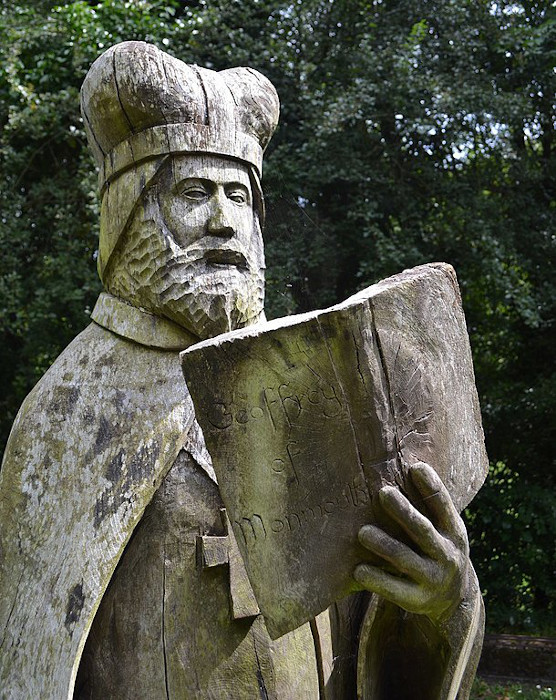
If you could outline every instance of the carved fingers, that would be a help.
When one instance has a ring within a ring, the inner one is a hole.
[[[388,573],[376,566],[365,564],[361,564],[355,568],[354,578],[365,588],[383,597],[396,605],[408,611],[420,613],[423,606],[422,593],[419,585],[408,579],[402,579]]]
[[[379,498],[384,510],[391,519],[398,523],[410,540],[427,555],[433,558],[440,558],[447,552],[444,540],[431,521],[420,512],[397,488],[386,486],[379,493]]]
[[[442,618],[458,605],[462,598],[468,563],[468,545],[465,527],[443,483],[431,467],[419,462],[409,470],[414,495],[413,502],[397,488],[386,486],[378,493],[382,516],[379,523],[366,525],[359,532],[359,541],[375,558],[374,564],[364,563],[355,568],[354,577],[363,587],[382,596],[408,611],[427,615],[433,620]]]
[[[466,528],[446,488],[437,473],[427,464],[420,462],[411,468],[410,475],[414,484],[423,497],[424,506],[430,514],[432,522],[436,523],[438,530],[468,553],[468,542]]]
[[[385,561],[390,563],[395,571],[418,580],[431,573],[423,571],[428,567],[428,561],[416,553],[412,549],[388,534],[378,527],[371,525],[366,525],[359,531],[359,540],[366,548],[382,557]]]

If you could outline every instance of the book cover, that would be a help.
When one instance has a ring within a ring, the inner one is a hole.
[[[196,344],[182,353],[182,368],[219,482],[220,489],[257,601],[273,639],[311,619],[335,601],[359,589],[351,576],[356,565],[370,556],[357,542],[359,527],[373,521],[374,496],[384,483],[396,484],[409,495],[403,472],[414,462],[427,461],[442,478],[459,510],[466,506],[482,484],[488,468],[468,338],[455,273],[450,266],[440,263],[421,266],[384,280],[332,308],[262,323]]]

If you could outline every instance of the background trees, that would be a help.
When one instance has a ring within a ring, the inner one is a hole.
[[[0,151],[1,329],[0,364],[2,433],[4,439],[22,398],[69,340],[86,325],[99,288],[95,270],[97,226],[96,182],[78,110],[78,90],[89,65],[108,46],[124,39],[146,39],[186,61],[218,69],[247,63],[267,74],[277,87],[283,104],[281,123],[266,160],[268,311],[275,316],[327,305],[391,273],[432,259],[452,262],[459,276],[473,349],[493,475],[468,512],[474,560],[486,592],[490,624],[504,629],[554,629],[556,588],[555,397],[556,214],[555,177],[556,11],[550,2],[487,2],[471,0],[246,0],[51,2],[2,4],[0,11]]]

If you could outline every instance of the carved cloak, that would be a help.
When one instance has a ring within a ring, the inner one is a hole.
[[[148,504],[180,452],[196,435],[193,406],[184,385],[177,350],[189,344],[179,327],[103,294],[92,316],[96,320],[71,343],[27,397],[18,414],[7,445],[0,480],[0,698],[72,698],[81,655],[96,612],[125,547]],[[374,659],[381,658],[384,636],[394,642],[400,621],[409,617],[402,611],[383,617],[380,601],[371,606],[361,628],[368,597],[361,593],[332,606],[313,623],[314,642],[319,648],[320,681],[325,699],[354,696],[354,662],[359,656],[357,693],[360,698],[381,697],[375,682],[380,674]],[[476,578],[470,587],[470,594],[441,633],[438,642],[448,656],[439,660],[439,698],[467,697],[479,654],[483,616]],[[101,326],[111,327],[137,342],[108,331]],[[212,478],[211,466],[199,463]],[[410,616],[420,628],[420,616]],[[409,651],[394,644],[397,653]]]
[[[194,418],[193,407],[185,388],[176,350],[152,349],[122,338],[93,323],[71,343],[27,397],[18,414],[7,445],[0,478],[0,696],[4,698],[71,698],[80,656],[98,605],[126,544],[145,509],[186,440]]]

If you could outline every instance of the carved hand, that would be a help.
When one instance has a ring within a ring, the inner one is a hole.
[[[469,561],[469,548],[465,526],[440,478],[430,466],[421,462],[409,469],[410,480],[421,497],[419,511],[398,488],[384,486],[378,494],[382,515],[380,525],[365,525],[359,532],[359,539],[362,545],[385,564],[361,564],[355,568],[354,577],[364,588],[376,593],[407,611],[426,615],[437,624],[448,618],[463,599]],[[399,529],[410,546],[387,533]]]

